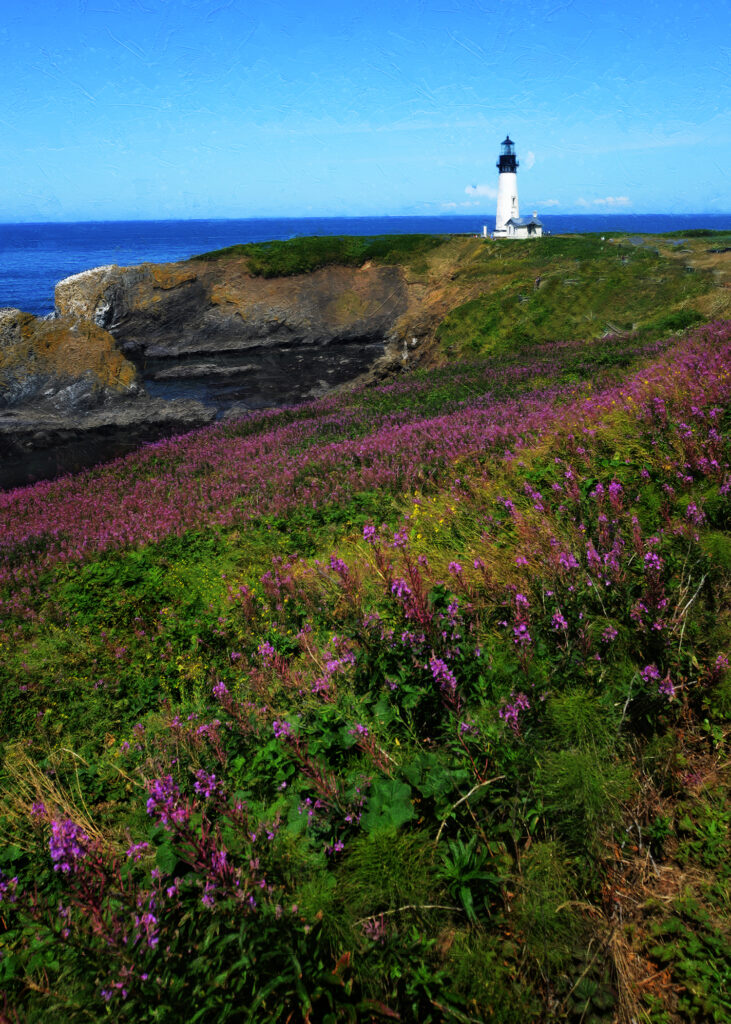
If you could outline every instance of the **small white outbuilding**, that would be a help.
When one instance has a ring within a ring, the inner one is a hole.
[[[509,219],[505,225],[507,234],[506,237],[513,238],[522,238],[541,237],[543,232],[543,225],[535,211],[531,217],[514,217]]]

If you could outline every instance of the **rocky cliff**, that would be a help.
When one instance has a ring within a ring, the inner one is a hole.
[[[93,322],[68,318],[44,320],[14,309],[0,309],[0,409],[32,403],[57,412],[76,412],[96,408],[115,397],[138,394],[140,390],[135,367],[118,349],[112,336]]]
[[[63,318],[73,317],[106,329],[114,338],[120,351],[135,363],[150,393],[164,397],[193,397],[215,406],[219,414],[234,406],[237,411],[292,402],[324,394],[333,387],[353,379],[400,350],[400,325],[409,307],[409,292],[403,268],[394,266],[325,267],[311,273],[273,279],[251,276],[244,258],[221,261],[195,261],[165,265],[145,264],[132,268],[102,267],[64,280],[56,286],[56,308]]]
[[[414,292],[403,267],[367,265],[360,267],[328,266],[310,273],[271,279],[251,275],[244,258],[129,267],[103,266],[63,280],[55,287],[56,319],[42,320],[16,310],[4,310],[0,319],[0,487],[8,487],[117,455],[147,440],[200,425],[220,415],[236,416],[255,408],[287,404],[315,397],[375,371],[377,375],[403,363],[407,333],[412,345]]]
[[[166,434],[184,431],[211,421],[216,413],[197,402],[183,401],[168,402],[147,395],[133,363],[120,352],[113,337],[93,321],[69,316],[44,321],[17,309],[1,309],[0,314],[0,489],[74,470],[123,453]]]

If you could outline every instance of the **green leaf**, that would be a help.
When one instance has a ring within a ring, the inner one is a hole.
[[[171,874],[174,870],[179,860],[178,855],[172,846],[167,842],[157,848],[156,855],[156,865],[166,874]]]
[[[417,816],[411,801],[411,787],[405,783],[397,780],[376,779],[371,788],[367,810],[362,819],[363,828],[368,831],[386,827],[398,827]]]

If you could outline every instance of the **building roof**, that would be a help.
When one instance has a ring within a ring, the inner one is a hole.
[[[536,216],[529,217],[510,218],[505,224],[512,224],[517,227],[522,226],[527,226],[531,224],[542,226],[542,221]]]

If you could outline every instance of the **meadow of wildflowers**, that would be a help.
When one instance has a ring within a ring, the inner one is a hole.
[[[0,1020],[270,1021],[723,1021],[731,1018],[728,988],[728,750],[729,672],[731,321],[717,321],[651,344],[633,336],[526,346],[508,355],[402,376],[389,384],[243,419],[158,443],[93,471],[0,495],[0,625],[3,797],[0,806]]]

